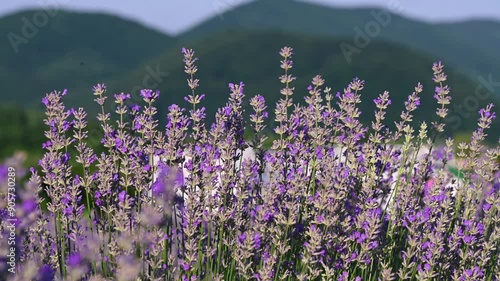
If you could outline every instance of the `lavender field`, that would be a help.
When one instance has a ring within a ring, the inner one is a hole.
[[[313,78],[307,89],[294,88],[293,48],[284,47],[279,51],[282,74],[277,81],[282,82],[281,99],[275,105],[267,104],[262,94],[246,92],[244,82],[228,84],[229,98],[225,106],[217,110],[214,124],[207,124],[204,94],[198,93],[197,58],[193,50],[182,48],[188,91],[188,109],[176,104],[169,105],[167,116],[158,116],[157,100],[162,93],[153,89],[142,89],[142,104],[133,104],[129,93],[109,95],[104,84],[93,86],[93,97],[102,110],[97,116],[88,116],[84,108],[66,108],[63,100],[73,94],[65,90],[48,93],[41,101],[46,109],[44,154],[36,167],[24,167],[24,154],[17,154],[0,164],[0,280],[121,280],[333,280],[337,281],[412,280],[500,280],[500,178],[499,165],[500,147],[482,144],[496,116],[493,103],[476,112],[477,128],[467,142],[457,142],[443,134],[453,94],[441,61],[428,66],[435,85],[429,90],[416,81],[414,91],[408,95],[404,110],[395,124],[388,124],[386,114],[391,108],[391,95],[387,90],[371,101],[362,99],[365,81],[355,78],[339,92],[333,91],[320,75]],[[433,95],[437,110],[428,114],[428,122],[415,122],[413,118],[423,95]],[[103,153],[98,153],[89,143],[88,119],[100,121]],[[264,145],[269,135],[264,132],[271,111],[276,118],[271,148]],[[376,105],[375,113],[359,111],[361,101]],[[296,91],[308,91],[304,105],[293,99]],[[359,119],[361,115],[374,114],[372,123],[363,124]],[[252,129],[252,139],[244,139],[245,129]],[[244,111],[244,102],[249,102],[252,111]],[[159,126],[159,119],[165,119],[166,127]],[[114,111],[108,112],[109,104],[115,104]]]

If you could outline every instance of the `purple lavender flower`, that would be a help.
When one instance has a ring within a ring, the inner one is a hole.
[[[72,253],[68,258],[66,262],[67,265],[71,267],[77,267],[81,265],[83,261],[82,258],[79,253]]]
[[[55,270],[48,265],[45,264],[41,266],[38,272],[38,281],[50,281],[54,280],[55,272]]]
[[[118,196],[119,201],[123,203],[125,201],[127,193],[125,192],[127,191],[121,191]]]
[[[34,200],[30,199],[31,200],[26,200],[22,203],[22,207],[23,211],[27,214],[31,213],[36,210],[37,206],[37,204]]]

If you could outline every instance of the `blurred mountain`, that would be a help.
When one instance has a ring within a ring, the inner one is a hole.
[[[425,52],[434,60],[442,60],[474,78],[478,75],[485,77],[492,74],[495,79],[500,81],[500,57],[498,53],[500,46],[500,21],[477,20],[452,23],[432,24],[406,18],[377,7],[355,8],[334,8],[321,5],[290,0],[258,0],[237,7],[205,21],[179,36],[180,42],[188,42],[192,40],[211,36],[222,31],[250,30],[254,31],[277,30],[307,35],[329,36],[334,38],[345,37],[344,43],[348,44],[361,52],[375,39],[399,43],[415,50]],[[500,96],[500,88],[495,91],[496,95]],[[341,48],[340,44],[332,48]],[[352,57],[359,55],[354,53]]]
[[[13,14],[0,19],[0,34],[5,35],[0,42],[0,89],[2,102],[13,102],[24,105],[33,106],[38,105],[45,93],[56,89],[67,88],[72,91],[81,88],[90,89],[92,84],[120,75],[139,66],[142,62],[155,56],[166,49],[174,42],[174,38],[147,28],[137,23],[114,16],[103,14],[60,11],[54,16],[47,15],[44,11],[30,10]]]

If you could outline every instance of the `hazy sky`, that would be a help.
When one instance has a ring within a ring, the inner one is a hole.
[[[126,18],[133,19],[153,28],[172,34],[181,32],[207,18],[251,0],[0,0],[0,16],[25,8],[54,6],[60,8],[93,11],[99,11],[116,14]],[[500,20],[500,0],[369,0],[299,0],[306,2],[314,2],[332,6],[349,7],[364,5],[376,6],[393,10],[394,5],[399,6],[400,13],[412,18],[435,22],[440,21],[451,21],[475,18],[486,18]]]

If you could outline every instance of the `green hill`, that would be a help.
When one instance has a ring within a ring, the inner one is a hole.
[[[500,46],[500,21],[471,21],[441,24],[432,24],[409,19],[398,15],[385,12],[380,8],[375,7],[355,8],[335,8],[290,0],[258,0],[237,7],[220,15],[207,20],[181,35],[178,39],[184,42],[212,36],[217,33],[224,31],[249,30],[255,31],[272,30],[278,30],[300,34],[309,35],[328,36],[332,38],[345,37],[345,42],[363,51],[365,39],[359,39],[360,44],[356,44],[355,37],[362,37],[364,33],[369,41],[377,39],[401,44],[415,50],[424,52],[435,60],[441,59],[474,78],[479,74],[486,77],[491,74],[499,81],[500,75],[500,57],[498,53]],[[500,88],[494,93],[500,97]]]
[[[347,63],[342,53],[337,47],[344,39],[329,39],[296,35],[277,32],[225,32],[186,46],[195,49],[199,59],[197,77],[200,81],[199,93],[205,93],[207,97],[203,105],[207,107],[209,121],[213,121],[215,110],[226,102],[229,94],[227,83],[243,81],[247,85],[246,90],[247,97],[257,94],[265,95],[268,105],[272,108],[280,96],[279,90],[281,86],[277,78],[281,75],[278,51],[285,45],[293,47],[295,51],[293,74],[298,77],[294,85],[296,89],[294,101],[302,101],[307,92],[306,88],[312,78],[317,74],[321,74],[333,90],[340,91],[356,76],[366,81],[366,87],[362,94],[362,104],[363,120],[367,122],[372,120],[375,107],[371,101],[379,94],[386,90],[390,91],[393,104],[387,116],[388,120],[398,120],[404,102],[419,81],[424,85],[421,108],[416,114],[416,120],[428,120],[434,116],[436,104],[433,98],[435,85],[432,81],[432,69],[433,59],[405,47],[377,40],[371,44],[358,56],[354,57],[351,63]],[[183,97],[189,93],[179,45],[149,62],[166,66],[165,70],[171,74],[157,87],[163,92],[159,104],[162,121],[167,106],[173,103],[184,105]],[[461,103],[468,95],[473,95],[477,84],[448,66],[447,72],[452,90],[453,103]],[[119,80],[110,83],[110,89],[115,92],[124,89],[130,89],[148,73],[142,70],[137,70]],[[475,128],[476,118],[468,118],[458,127],[455,122],[453,133],[460,131],[471,131]],[[498,137],[499,122],[496,122],[492,137]],[[491,98],[480,102],[480,107],[495,100]],[[471,116],[477,116],[478,108],[474,109]]]
[[[70,90],[89,89],[89,85],[118,76],[137,67],[144,61],[157,55],[166,49],[174,42],[174,38],[147,28],[137,23],[114,16],[102,14],[59,11],[55,17],[48,16],[46,24],[42,25],[39,17],[33,18],[39,11],[32,10],[21,12],[0,18],[0,34],[7,35],[0,42],[0,90],[2,102],[10,102],[30,106],[37,106],[46,92],[64,87]],[[78,97],[74,97],[77,104]]]

